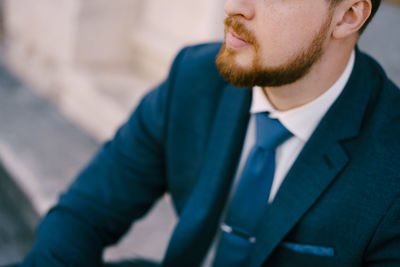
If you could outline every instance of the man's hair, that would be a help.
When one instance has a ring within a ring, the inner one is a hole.
[[[369,17],[361,28],[360,27],[359,34],[361,35],[376,13],[381,3],[381,0],[371,0],[372,6],[372,8],[371,13]],[[331,6],[334,6],[344,0],[327,0],[331,2]]]

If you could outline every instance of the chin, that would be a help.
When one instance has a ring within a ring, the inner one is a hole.
[[[241,49],[229,49],[229,56],[234,63],[239,67],[243,68],[244,69],[251,69],[253,64],[254,64],[254,53],[251,49],[247,48],[243,48]]]
[[[252,67],[253,61],[251,57],[247,56],[242,56],[238,55],[235,60],[238,66],[242,67],[244,69],[249,69],[249,71]]]

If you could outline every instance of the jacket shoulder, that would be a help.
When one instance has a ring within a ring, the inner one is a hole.
[[[364,121],[363,129],[368,141],[368,152],[364,155],[372,155],[370,166],[374,166],[381,171],[382,175],[386,174],[388,176],[397,177],[397,185],[400,186],[400,178],[399,174],[400,170],[400,139],[400,88],[388,77],[385,72],[378,62],[368,55],[362,53],[362,63],[369,66],[364,70],[368,73],[364,73],[367,80],[372,84],[375,89],[370,99]]]
[[[187,103],[196,103],[196,107],[201,110],[205,107],[209,107],[217,103],[221,92],[226,85],[226,81],[221,77],[215,63],[215,59],[221,47],[221,43],[207,43],[183,48],[178,54],[174,61],[168,78],[169,84],[171,105],[183,106],[188,109]]]
[[[215,62],[216,57],[221,47],[221,43],[215,42],[217,43],[208,43],[191,46],[186,47],[181,50],[176,58],[172,67],[173,71],[175,68],[175,76],[183,75],[184,77],[183,82],[197,81],[196,82],[207,80],[220,80],[222,79],[217,69]]]
[[[220,49],[223,43],[219,42],[215,42],[213,43],[205,43],[189,46],[184,47],[179,54],[184,53],[186,59],[201,59],[203,62],[210,61],[214,62],[214,60]]]

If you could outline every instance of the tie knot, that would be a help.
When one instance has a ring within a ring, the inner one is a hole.
[[[292,134],[281,124],[279,120],[270,118],[267,113],[256,113],[256,145],[263,147],[264,149],[268,149],[273,150],[291,136]]]

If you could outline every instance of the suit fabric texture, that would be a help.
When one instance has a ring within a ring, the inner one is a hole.
[[[128,120],[118,131],[113,139],[106,143],[46,216],[38,230],[36,243],[22,266],[100,266],[103,248],[114,243],[123,235],[134,221],[144,215],[165,192],[169,192],[179,220],[173,233],[162,266],[199,266],[206,254],[219,225],[220,216],[225,204],[241,151],[249,117],[251,89],[234,87],[222,79],[215,66],[215,57],[222,44],[214,43],[185,48],[178,54],[165,81],[146,95]],[[400,266],[400,91],[386,76],[383,70],[374,60],[357,49],[354,69],[344,90],[326,114],[305,146],[287,175],[274,200],[265,211],[256,235],[257,242],[249,257],[247,266]]]

